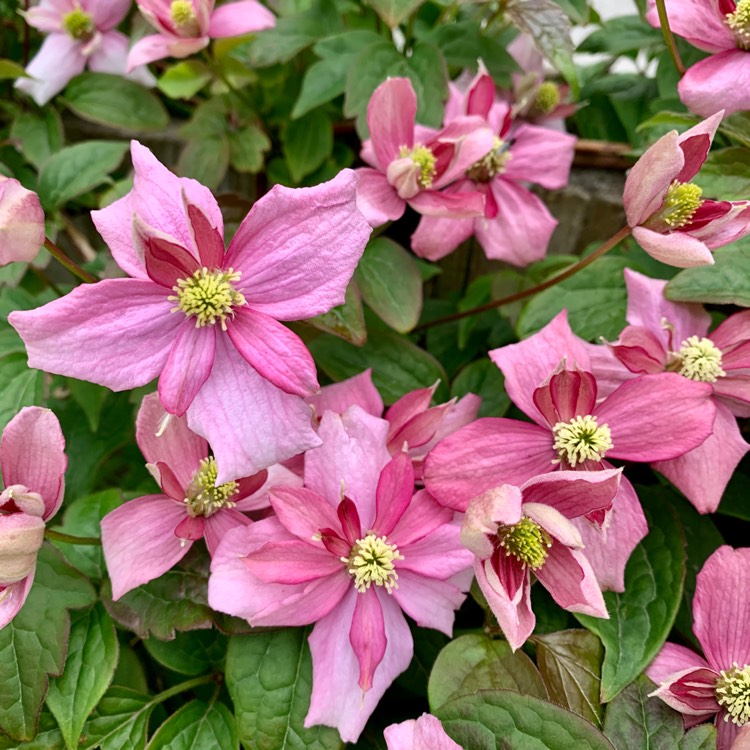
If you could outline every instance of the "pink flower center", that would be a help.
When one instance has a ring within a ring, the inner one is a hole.
[[[78,7],[73,10],[63,15],[62,20],[63,27],[70,37],[79,41],[88,41],[93,36],[95,29],[92,16]]]
[[[364,537],[358,540],[352,548],[350,556],[341,558],[342,562],[347,564],[349,573],[354,579],[355,587],[359,593],[363,593],[369,589],[372,584],[386,588],[387,593],[392,593],[393,588],[398,588],[397,580],[398,575],[395,569],[394,561],[404,559],[398,550],[397,545],[388,543],[385,536],[378,537],[371,532]]]
[[[750,49],[750,0],[738,0],[735,11],[726,15],[725,20],[727,24],[733,33],[738,46],[743,49]]]
[[[725,721],[731,721],[737,725],[742,726],[750,721],[750,665],[745,665],[741,667],[735,662],[733,668],[728,670],[722,670],[716,683],[715,692],[717,702],[726,710]]]
[[[234,285],[241,278],[241,273],[230,268],[226,270],[210,270],[204,267],[186,279],[180,279],[173,289],[177,295],[169,296],[167,300],[178,302],[171,312],[183,311],[187,317],[196,317],[196,327],[215,325],[217,321],[221,323],[222,330],[226,330],[226,319],[234,315],[234,308],[246,304],[245,295],[235,290]]]

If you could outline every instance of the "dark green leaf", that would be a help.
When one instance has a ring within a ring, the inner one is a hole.
[[[161,725],[148,744],[148,750],[204,750],[208,748],[216,748],[222,750],[239,750],[239,739],[235,720],[228,708],[222,703],[209,704],[195,700],[183,706]]]
[[[153,707],[150,697],[124,687],[112,687],[105,695],[84,727],[84,749],[89,750],[98,746],[102,750],[144,750],[146,744],[149,718]]]
[[[11,139],[19,144],[24,157],[38,169],[53,154],[59,151],[63,147],[64,137],[62,123],[57,110],[52,107],[46,107],[39,112],[23,111],[14,119],[11,129]]]
[[[654,28],[637,15],[615,17],[603,23],[601,28],[588,35],[578,47],[577,52],[600,53],[605,53],[615,56],[630,53],[634,55],[642,50],[646,51],[658,49],[663,45],[663,36],[658,28]]]
[[[444,112],[443,104],[448,94],[448,78],[446,64],[442,54],[438,48],[432,44],[419,42],[414,47],[412,54],[407,60],[409,70],[408,75],[412,82],[417,98],[418,106],[416,119],[419,123],[435,127],[440,127],[442,123]]]
[[[33,405],[41,405],[43,401],[43,373],[38,370],[27,369],[25,356],[13,354],[0,358],[0,382],[2,386],[0,393],[0,431],[15,416],[22,407]]]
[[[333,126],[331,121],[319,108],[298,119],[289,122],[283,134],[283,143],[285,159],[292,178],[297,182],[318,168],[331,154],[333,147]]]
[[[85,413],[90,425],[92,432],[96,432],[98,429],[101,412],[104,402],[111,391],[101,386],[85,381],[69,378],[68,385],[72,396]]]
[[[716,727],[712,724],[703,724],[692,729],[686,733],[680,742],[679,746],[679,750],[716,750],[717,740],[717,734]]]
[[[392,28],[396,27],[406,19],[420,7],[426,0],[369,0],[370,4],[386,24]]]
[[[271,141],[263,130],[257,126],[252,124],[237,130],[231,131],[228,136],[230,152],[230,163],[235,170],[242,173],[258,173],[263,169],[265,158],[265,153],[271,149]]]
[[[357,346],[362,345],[367,339],[367,335],[361,294],[354,280],[347,286],[345,304],[333,308],[328,312],[306,321],[314,327],[325,332],[330,333]]]
[[[230,148],[228,137],[225,135],[206,136],[188,141],[179,158],[177,168],[179,174],[192,178],[212,189],[217,189],[225,175],[229,164]]]
[[[719,200],[746,200],[750,194],[750,152],[745,148],[734,147],[711,152],[699,173],[695,177],[693,181],[703,189],[704,197]]]
[[[504,379],[498,367],[488,360],[479,360],[471,363],[461,370],[453,382],[451,392],[453,396],[461,397],[469,393],[473,393],[483,398],[477,417],[502,417],[510,406],[510,400],[504,388]]]
[[[143,641],[144,646],[151,656],[164,666],[176,672],[190,676],[197,676],[223,669],[224,660],[226,653],[228,641],[226,637],[214,630],[201,630],[176,634],[174,640],[165,641],[150,638]]]

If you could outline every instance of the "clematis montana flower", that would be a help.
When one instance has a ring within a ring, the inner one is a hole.
[[[467,90],[463,93],[453,83],[446,108],[445,123],[452,123],[465,116],[474,116],[482,119],[495,135],[492,146],[473,163],[447,191],[456,199],[478,191],[486,197],[483,215],[477,218],[449,219],[424,216],[412,238],[412,248],[417,255],[433,260],[443,258],[471,236],[476,236],[487,257],[523,266],[544,257],[551,236],[557,223],[540,199],[526,188],[526,183],[535,183],[552,190],[567,185],[576,141],[574,136],[526,123],[514,123],[511,116],[511,104],[497,99],[493,80],[480,63],[479,72]]]
[[[713,0],[709,2],[696,2],[692,0],[665,0],[671,30],[700,49],[714,54],[690,67],[679,82],[677,88],[682,102],[693,112],[706,117],[720,109],[726,110],[727,115],[750,109],[750,92],[747,85],[750,74],[750,55],[746,54],[750,46],[750,2],[746,0]],[[657,29],[660,25],[654,0],[649,0],[649,9],[645,18]]]
[[[64,438],[57,418],[50,410],[37,407],[25,407],[4,428],[0,445],[0,467],[3,489],[0,493],[0,628],[6,626],[23,606],[33,583],[37,553],[43,543],[45,524],[59,509],[64,496],[64,475],[67,465]]]
[[[128,69],[167,57],[183,58],[193,54],[206,47],[212,38],[232,37],[275,27],[275,16],[257,0],[243,0],[226,3],[215,9],[215,0],[135,0],[142,14],[160,33],[142,38],[131,48],[127,61]]]
[[[744,311],[730,316],[709,335],[710,316],[700,305],[677,303],[666,300],[663,293],[666,283],[625,269],[628,292],[627,320],[630,324],[610,348],[620,368],[605,367],[611,388],[640,374],[672,371],[693,381],[710,383],[717,411],[712,435],[700,446],[675,459],[657,462],[652,465],[679,488],[701,513],[714,512],[737,465],[750,448],[741,435],[734,415],[750,417],[750,311]]]
[[[368,105],[367,121],[371,139],[363,144],[361,158],[372,167],[358,169],[360,180],[357,196],[358,204],[372,226],[378,226],[402,216],[407,203],[416,211],[425,215],[461,217],[482,215],[484,208],[484,196],[477,192],[456,195],[440,190],[464,175],[465,170],[492,147],[492,135],[479,117],[461,117],[439,132],[416,126],[417,97],[408,78],[389,78],[374,91]]]
[[[714,263],[710,250],[734,241],[750,232],[750,201],[715,201],[702,198],[702,190],[691,182],[707,157],[714,136],[724,111],[717,113],[680,135],[675,131],[668,132],[646,151],[629,172],[624,189],[623,201],[628,223],[635,239],[645,251],[661,262],[678,267],[687,267]]]
[[[0,267],[13,262],[29,262],[33,260],[43,245],[45,238],[45,218],[38,196],[33,192],[26,189],[17,180],[0,176]]]
[[[565,310],[538,333],[521,342],[490,351],[490,356],[504,373],[506,390],[514,404],[533,420],[534,424],[506,418],[481,418],[444,439],[427,455],[424,472],[426,488],[442,503],[461,511],[469,500],[502,483],[519,484],[554,468],[586,471],[611,467],[607,460],[614,458],[643,462],[669,460],[697,447],[711,434],[716,410],[710,385],[686,379],[675,373],[647,375],[625,382],[602,400],[598,400],[597,381],[591,373],[590,346],[571,333]],[[586,553],[603,588],[623,590],[625,565],[633,549],[647,532],[645,518],[632,485],[624,478],[610,511],[574,520],[586,544]],[[606,527],[606,538],[601,534],[600,526]]]
[[[302,340],[278,322],[313,317],[343,302],[346,288],[369,237],[370,228],[355,204],[356,176],[351,169],[316,187],[292,190],[277,185],[253,206],[225,253],[220,209],[209,190],[195,181],[174,176],[144,147],[133,141],[134,187],[128,195],[91,216],[121,268],[131,276],[80,286],[66,296],[34,311],[12,313],[9,319],[27,345],[29,366],[94,382],[119,391],[144,385],[159,375],[159,396],[166,410],[178,416],[187,413],[189,428],[208,440],[217,458],[220,483],[252,474],[320,443],[311,424],[311,409],[302,399],[318,390],[315,365]]]
[[[386,741],[387,750],[461,750],[460,746],[448,737],[438,719],[430,714],[423,714],[419,719],[407,721],[391,725],[384,730],[384,737]]]
[[[717,750],[732,750],[742,727],[750,726],[750,549],[733,549],[725,544],[711,555],[698,574],[693,602],[693,631],[702,648],[704,657],[683,646],[667,642],[645,673],[661,687],[653,693],[683,715],[686,725],[690,726],[715,718],[718,735]]]
[[[162,575],[186,555],[194,541],[205,538],[209,553],[213,554],[223,536],[231,527],[248,525],[252,522],[244,513],[269,507],[268,487],[279,482],[295,485],[301,483],[293,473],[278,465],[251,476],[217,484],[217,461],[210,455],[208,443],[190,430],[184,417],[171,417],[163,429],[159,429],[165,415],[157,394],[149,394],[143,399],[136,422],[136,439],[151,472],[161,487],[163,494],[149,495],[126,502],[105,516],[101,523],[103,551],[112,582],[112,592],[115,600],[134,588]]]
[[[461,546],[452,511],[437,504],[424,489],[414,494],[414,472],[407,453],[391,457],[386,445],[389,424],[354,405],[342,415],[325,411],[318,430],[324,445],[305,453],[304,488],[273,487],[269,496],[276,515],[245,528],[230,530],[213,558],[208,601],[213,608],[244,618],[256,626],[295,626],[316,623],[309,640],[313,666],[313,689],[305,726],[324,724],[336,727],[345,742],[355,742],[386,689],[411,661],[414,646],[404,612],[421,625],[451,634],[455,610],[462,604],[471,579],[471,554]]]
[[[538,476],[518,487],[508,484],[492,488],[468,503],[462,525],[461,540],[475,555],[474,570],[477,581],[512,649],[518,649],[534,630],[535,621],[530,602],[531,573],[543,585],[563,609],[608,619],[606,606],[594,572],[583,551],[584,544],[581,535],[570,519],[609,508],[618,490],[621,469],[589,472],[561,471]]]
[[[39,51],[25,70],[32,78],[18,79],[16,87],[28,93],[39,105],[43,105],[64,88],[69,81],[87,67],[96,72],[124,75],[126,71],[126,59],[129,42],[127,37],[115,29],[130,10],[131,0],[41,0],[40,4],[22,13],[29,25],[48,34]],[[146,86],[153,86],[156,79],[144,68],[130,69],[129,77]]]

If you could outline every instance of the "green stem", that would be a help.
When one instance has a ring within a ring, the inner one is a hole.
[[[101,539],[94,537],[82,537],[70,535],[66,533],[47,528],[44,533],[44,535],[48,540],[62,542],[78,545],[92,545],[101,546]]]
[[[44,246],[56,260],[74,275],[87,283],[95,283],[99,280],[80,267],[52,242],[49,238],[45,238]]]
[[[206,52],[204,58],[212,74],[224,84],[230,92],[234,94],[253,110],[254,108],[254,103],[250,97],[243,91],[237,88],[223,72],[218,61],[212,54]]]
[[[670,27],[666,7],[666,0],[656,0],[656,4],[660,25],[665,42],[674,62],[676,68],[681,76],[685,74],[685,68],[678,50],[676,44],[672,31]]]
[[[532,296],[556,285],[569,278],[601,257],[631,234],[631,227],[625,226],[598,248],[590,254],[562,272],[533,287],[515,293],[474,308],[424,323],[413,329],[415,332],[451,322],[503,306]]]
[[[217,675],[213,674],[209,674],[186,681],[161,692],[155,696],[151,701],[151,705],[157,705],[169,699],[194,688],[217,681]]]

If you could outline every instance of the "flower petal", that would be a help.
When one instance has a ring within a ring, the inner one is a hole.
[[[301,487],[273,487],[269,493],[271,504],[281,524],[291,533],[308,544],[323,528],[339,529],[340,525],[336,511],[336,507],[311,490]]]
[[[659,233],[643,227],[638,226],[633,229],[633,237],[644,250],[655,259],[663,263],[680,268],[684,268],[703,265],[710,265],[715,262],[711,253],[705,243],[685,232],[677,231],[669,233]]]
[[[284,584],[292,585],[306,582],[338,573],[344,568],[344,563],[321,546],[316,546],[311,543],[298,540],[268,542],[241,559],[253,575],[265,583]]]
[[[655,691],[651,694],[660,698],[672,708],[688,716],[700,717],[702,719],[708,718],[720,710],[715,694],[716,681],[719,675],[708,667],[700,667],[687,669],[672,675]]]
[[[448,737],[437,718],[429,714],[423,714],[419,719],[405,721],[398,724],[393,724],[386,728],[383,733],[386,741],[387,750],[461,750],[461,747]]]
[[[86,63],[86,58],[82,50],[83,44],[66,33],[51,33],[43,42],[38,52],[26,68],[26,73],[32,77],[18,79],[15,86],[30,95],[39,106],[43,106],[66,86],[69,81],[84,70]]]
[[[576,137],[565,132],[558,132],[546,127],[522,123],[512,132],[513,140],[510,152],[511,156],[504,173],[504,179],[522,182],[531,182],[551,190],[561,189],[567,185],[575,151]]]
[[[666,7],[672,31],[688,40],[692,45],[709,52],[718,52],[735,47],[736,43],[732,33],[718,9],[717,3],[706,3],[701,0],[666,0]],[[651,0],[649,9],[646,18],[651,25],[658,29],[660,25],[655,2]]]
[[[232,2],[214,9],[211,14],[208,35],[212,38],[234,37],[275,27],[276,19],[272,12],[255,0],[241,0],[237,2]]]
[[[404,213],[407,204],[398,195],[397,191],[388,181],[386,175],[374,169],[365,167],[355,170],[359,178],[356,195],[357,207],[365,217],[371,227],[377,227],[389,221],[398,220]]]
[[[485,194],[481,192],[469,192],[451,193],[444,191],[437,191],[427,190],[419,193],[407,201],[410,207],[419,213],[428,216],[448,218],[455,218],[480,217],[484,215]]]
[[[399,571],[398,587],[391,593],[404,612],[416,622],[418,626],[432,628],[451,636],[455,618],[455,611],[459,609],[466,597],[465,593],[469,584],[462,590],[450,580],[439,580],[423,576],[410,570]],[[471,556],[469,556],[467,570],[471,570]]]
[[[385,466],[381,472],[376,489],[376,516],[372,527],[381,535],[389,535],[400,520],[411,501],[414,490],[414,471],[410,457],[407,453],[397,453]]]
[[[4,628],[16,615],[24,605],[34,580],[34,570],[26,578],[3,589],[0,593],[0,629]]]
[[[203,534],[210,556],[214,555],[224,536],[232,529],[239,526],[243,527],[251,525],[252,521],[242,513],[235,509],[231,508],[223,508],[211,516],[206,518],[205,517]]]
[[[399,548],[405,558],[396,562],[396,570],[401,571],[409,570],[426,578],[447,580],[470,567],[472,562],[472,553],[461,544],[459,525],[452,523],[446,523],[439,526],[431,532],[418,540]]]
[[[417,98],[409,78],[396,77],[388,79],[377,87],[370,98],[367,111],[367,120],[371,142],[380,168],[384,171],[392,161],[399,157],[401,147],[411,148],[414,144],[414,129],[417,106]]]
[[[18,180],[0,176],[0,266],[13,262],[31,262],[37,255],[45,240],[44,212],[37,195],[23,187]]]
[[[453,252],[458,246],[474,235],[475,219],[443,218],[423,215],[420,219],[417,229],[411,236],[411,248],[417,256],[433,261],[439,260]],[[455,186],[451,186],[445,190],[451,190]]]
[[[372,686],[374,673],[385,655],[386,645],[386,638],[383,614],[379,598],[374,588],[370,588],[357,597],[350,630],[350,642],[358,661],[359,667],[359,677],[358,684],[362,691],[368,691]]]
[[[356,404],[373,416],[380,417],[383,412],[383,401],[372,381],[372,371],[368,368],[364,372],[342,381],[325,386],[317,393],[307,397],[307,402],[315,408],[316,414],[321,418],[326,409],[341,414],[351,406]]]
[[[666,681],[676,673],[698,668],[709,668],[708,662],[692,650],[683,646],[667,642],[664,645],[645,671],[647,676],[658,685]]]
[[[390,536],[389,541],[402,548],[426,537],[439,527],[450,522],[454,515],[453,511],[441,505],[425,490],[418,490],[413,496],[409,505],[406,509]]]
[[[720,110],[724,110],[726,116],[750,109],[750,98],[747,93],[750,82],[750,58],[745,51],[735,48],[718,53],[698,62],[689,68],[678,84],[678,91],[681,101],[693,112],[705,117],[712,115]]]

